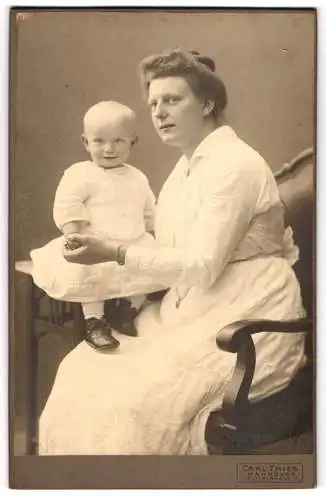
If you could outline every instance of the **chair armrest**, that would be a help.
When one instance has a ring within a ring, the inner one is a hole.
[[[297,168],[298,164],[310,159],[314,159],[314,151],[313,146],[302,151],[292,159],[289,163],[285,163],[278,171],[274,172],[274,176],[277,181],[278,181],[290,174]]]
[[[308,332],[312,332],[313,322],[311,319],[297,319],[288,321],[260,320],[246,320],[233,323],[222,329],[218,334],[216,342],[220,349],[231,353],[237,353],[237,358],[236,363],[232,377],[226,386],[222,407],[223,413],[228,414],[228,421],[236,420],[236,415],[241,416],[241,409],[248,404],[248,396],[255,369],[256,361],[256,356],[255,347],[251,336],[256,333],[263,332],[278,332],[283,333]]]

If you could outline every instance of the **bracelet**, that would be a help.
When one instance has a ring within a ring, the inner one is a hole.
[[[117,249],[117,256],[116,260],[118,264],[122,266],[123,265],[125,264],[125,246],[123,245],[119,245]]]

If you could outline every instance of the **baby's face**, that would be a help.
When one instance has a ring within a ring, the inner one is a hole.
[[[118,120],[118,121],[103,123],[90,123],[85,127],[84,136],[84,144],[92,159],[95,164],[104,168],[110,168],[118,166],[126,161],[129,156],[134,137],[131,128],[126,120]]]

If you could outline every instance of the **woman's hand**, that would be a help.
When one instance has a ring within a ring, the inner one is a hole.
[[[85,264],[93,264],[113,261],[117,261],[117,256],[119,244],[110,240],[105,236],[97,234],[71,234],[66,237],[66,242],[63,249],[63,255],[66,260],[72,263]]]

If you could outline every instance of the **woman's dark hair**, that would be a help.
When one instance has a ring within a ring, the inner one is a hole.
[[[140,64],[140,74],[141,84],[147,96],[150,84],[154,79],[163,77],[176,76],[182,77],[186,80],[194,95],[202,102],[213,101],[215,104],[211,114],[216,120],[227,105],[227,93],[225,85],[215,72],[215,63],[210,57],[204,56],[195,51],[186,51],[182,49],[173,49],[171,50],[150,56],[142,60]]]

